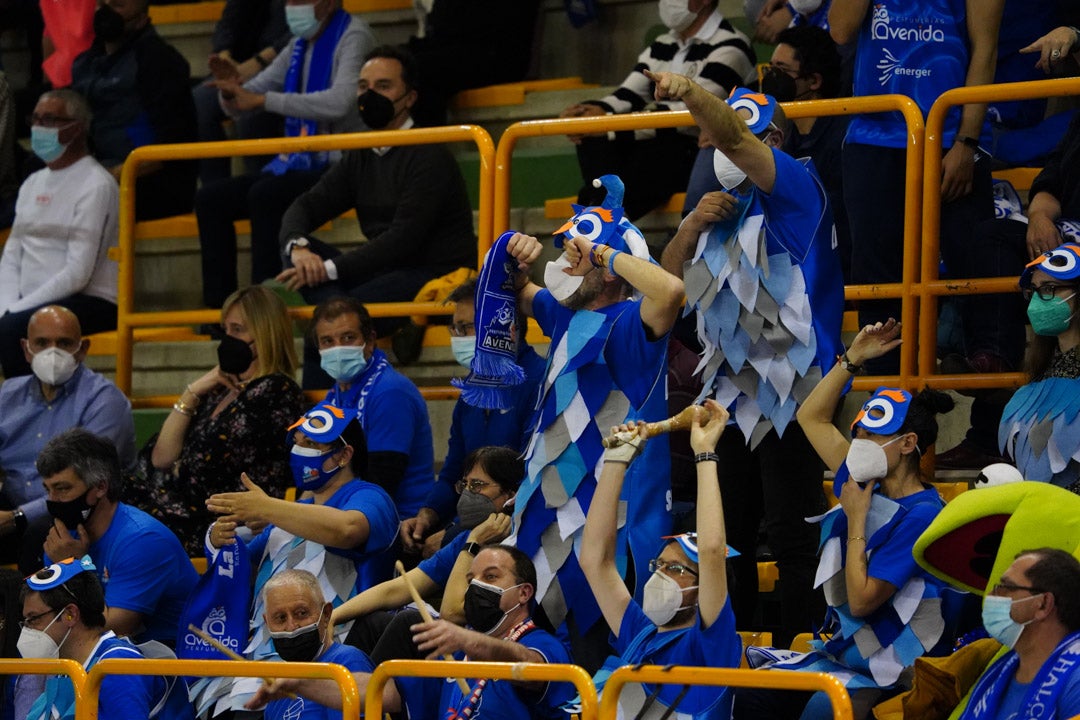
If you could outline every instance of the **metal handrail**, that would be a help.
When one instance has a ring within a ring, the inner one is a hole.
[[[86,690],[87,674],[82,665],[74,660],[66,659],[47,659],[1,658],[0,663],[0,675],[66,675],[71,679],[77,709],[86,697]]]

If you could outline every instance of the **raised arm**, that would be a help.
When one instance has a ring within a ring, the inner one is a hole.
[[[728,218],[738,205],[738,201],[727,191],[714,191],[703,195],[694,209],[680,224],[676,233],[664,248],[661,258],[661,266],[669,273],[679,278],[683,277],[684,264],[693,257],[701,233],[711,224]]]
[[[870,6],[870,0],[833,0],[828,12],[829,32],[836,43],[840,45],[848,44],[855,41]]]
[[[521,271],[517,276],[516,290],[519,310],[528,317],[533,317],[532,307],[533,299],[537,292],[542,288],[531,280],[529,274],[532,264],[540,257],[543,248],[537,238],[516,232],[507,245],[507,251],[518,262],[518,266]]]
[[[728,588],[726,568],[726,530],[718,474],[717,460],[704,460],[696,463],[697,487],[696,525],[699,568],[698,610],[702,628],[708,628],[716,621],[728,598]],[[705,402],[705,412],[699,411],[693,422],[690,433],[690,444],[695,455],[715,452],[716,445],[729,420],[729,413],[714,400],[708,398]]]
[[[607,449],[604,454],[604,462],[590,506],[583,531],[579,563],[611,632],[618,637],[623,617],[631,599],[631,595],[615,564],[618,505],[626,472],[630,463],[640,453],[646,441],[638,435],[644,423],[640,422],[635,425],[625,425],[613,429],[617,432],[633,434],[633,439],[617,447]]]
[[[468,575],[474,557],[463,549],[458,554],[445,588],[440,608],[440,616],[447,621],[460,625],[465,625],[464,596],[469,584]],[[510,534],[511,524],[511,517],[503,513],[494,513],[470,531],[466,539],[466,543],[475,543],[482,546],[494,542],[500,542]]]
[[[405,605],[412,601],[405,576],[398,576],[365,590],[334,609],[331,622],[338,624],[361,617],[375,611],[396,609]],[[427,574],[415,567],[405,574],[423,598],[433,597],[440,589]]]

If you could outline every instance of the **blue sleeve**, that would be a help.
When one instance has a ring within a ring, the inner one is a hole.
[[[367,486],[359,489],[349,497],[344,506],[338,509],[347,510],[355,510],[363,513],[369,524],[369,535],[362,548],[355,548],[355,550],[368,554],[381,552],[393,544],[398,532],[398,517],[397,510],[392,500],[382,489],[367,483]]]
[[[630,643],[646,628],[656,626],[645,615],[639,604],[635,600],[631,599],[626,608],[618,632],[618,637],[613,641],[613,646],[617,654],[622,657],[629,647]],[[640,658],[622,658],[630,663],[638,662]]]
[[[105,381],[105,385],[87,405],[86,410],[79,422],[80,426],[93,433],[111,440],[117,449],[122,468],[129,468],[135,463],[135,434],[133,418],[130,402],[112,383]]]
[[[542,289],[534,295],[532,306],[533,316],[547,337],[551,338],[561,311],[570,312],[561,306],[546,289]]]
[[[108,606],[137,612],[146,615],[156,610],[164,592],[169,589],[169,584],[161,580],[176,573],[174,549],[171,545],[177,541],[174,536],[163,536],[169,532],[163,525],[160,529],[151,527],[143,529],[124,538],[122,543],[115,543],[106,555],[108,580],[105,584],[105,599]]]
[[[573,684],[564,682],[548,682],[540,693],[517,689],[518,696],[537,707],[537,717],[566,717],[560,708],[575,697],[576,691]],[[548,664],[571,664],[572,660],[565,646],[555,637],[545,631],[533,631],[521,638],[520,643],[526,647],[540,653]]]
[[[868,564],[867,575],[889,583],[900,589],[909,579],[922,571],[914,560],[912,550],[916,540],[923,533],[940,511],[940,506],[924,502],[913,505],[896,525],[884,543],[872,552]]]
[[[616,384],[627,396],[633,406],[641,408],[656,386],[661,368],[666,367],[667,334],[652,341],[647,338],[647,330],[640,317],[640,302],[634,302],[626,307],[615,320],[610,337],[605,347],[605,357]]]
[[[422,572],[434,583],[444,588],[451,574],[458,555],[467,543],[468,532],[460,532],[448,543],[430,557],[420,562],[416,567]]]
[[[366,423],[365,432],[369,453],[380,452],[395,452],[409,455],[412,446],[414,430],[413,423],[404,421],[402,410],[411,406],[409,395],[401,388],[392,386],[374,394],[368,399],[370,404],[365,412],[370,421]]]
[[[374,664],[366,653],[355,647],[338,643],[334,643],[318,660],[320,662],[340,664],[351,672],[365,672],[369,673],[374,671]]]
[[[776,170],[776,176],[772,193],[761,195],[767,218],[768,231],[793,257],[797,263],[805,261],[826,207],[822,189],[811,173],[800,161],[781,151],[773,148]]]

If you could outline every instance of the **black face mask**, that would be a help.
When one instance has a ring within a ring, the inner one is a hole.
[[[52,517],[61,521],[70,530],[75,530],[80,524],[84,525],[95,506],[90,506],[86,500],[89,490],[81,496],[71,501],[46,501],[47,510]]]
[[[96,37],[104,42],[117,42],[124,36],[125,22],[122,16],[112,8],[106,5],[97,7],[93,17],[93,28]]]
[[[254,358],[252,351],[248,343],[232,336],[227,335],[222,338],[217,349],[220,370],[228,374],[239,375],[248,370],[252,363]]]
[[[394,118],[395,114],[394,101],[379,93],[369,89],[360,95],[357,100],[359,113],[362,120],[370,129],[377,130],[385,128]]]
[[[761,83],[761,92],[773,96],[779,102],[789,102],[795,100],[798,94],[795,78],[775,67],[771,67],[763,76]]]
[[[500,606],[503,590],[478,581],[474,580],[469,584],[464,597],[464,611],[468,625],[474,630],[486,634],[497,628],[508,613],[503,611]]]
[[[319,654],[323,644],[319,627],[321,620],[320,614],[320,620],[313,625],[301,627],[293,631],[274,633],[270,633],[275,651],[284,660],[288,662],[313,662]]]

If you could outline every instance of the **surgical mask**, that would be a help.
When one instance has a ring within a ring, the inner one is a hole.
[[[450,340],[451,348],[454,357],[458,364],[467,369],[471,368],[471,363],[475,354],[476,346],[476,336],[457,337],[451,336]]]
[[[864,483],[879,480],[885,477],[888,471],[888,462],[884,448],[900,440],[902,435],[881,445],[872,440],[863,438],[856,438],[852,440],[845,460],[851,479],[860,483]]]
[[[217,348],[218,362],[220,370],[228,374],[239,375],[247,371],[250,367],[254,359],[254,355],[248,342],[226,334],[220,342]]]
[[[61,610],[43,630],[39,630],[27,627],[22,627],[17,643],[17,648],[22,658],[29,659],[57,659],[61,648],[71,632],[70,627],[58,645],[46,632],[60,617],[64,610]]]
[[[1025,626],[1029,624],[1034,618],[1025,623],[1019,623],[1011,618],[1011,609],[1014,603],[1024,602],[1041,596],[1041,594],[1035,595],[1016,600],[1003,596],[987,595],[984,599],[982,610],[982,618],[984,626],[989,636],[997,640],[1010,649],[1014,648]]]
[[[473,529],[497,511],[493,500],[483,494],[465,489],[458,500],[456,509],[460,527],[467,529]]]
[[[302,492],[307,491],[318,491],[328,483],[340,470],[342,466],[335,466],[330,471],[324,470],[325,461],[338,452],[342,448],[333,448],[326,451],[294,445],[290,453],[290,465],[296,487]]]
[[[727,190],[733,190],[740,186],[746,178],[746,174],[733,163],[728,157],[718,150],[714,150],[713,165],[716,178],[719,183]]]
[[[468,625],[475,630],[489,635],[497,629],[508,615],[519,607],[521,603],[516,604],[513,608],[505,612],[500,609],[501,598],[505,591],[519,587],[521,583],[505,589],[473,579],[471,580],[464,597],[464,611]]]
[[[361,374],[366,369],[368,361],[364,354],[365,345],[358,346],[337,346],[320,351],[320,364],[323,370],[335,380],[341,382],[350,382]]]
[[[125,27],[124,18],[115,10],[107,5],[100,5],[93,15],[93,28],[96,38],[104,42],[117,42],[123,38]]]
[[[687,0],[660,0],[659,5],[659,12],[661,20],[666,27],[675,32],[681,32],[691,25],[697,17],[697,14],[689,10]]]
[[[34,374],[42,383],[52,386],[62,385],[72,377],[78,366],[78,362],[71,353],[56,347],[49,347],[34,354],[31,363],[31,368]]]
[[[544,274],[544,285],[557,302],[563,303],[578,290],[584,281],[584,276],[575,276],[564,273],[563,269],[572,267],[564,254],[555,261],[547,263]]]
[[[60,158],[67,149],[69,144],[61,143],[59,139],[59,128],[34,125],[31,129],[31,149],[46,165]]]
[[[776,67],[772,67],[763,75],[760,88],[761,92],[775,97],[778,102],[788,102],[796,100],[798,96],[796,81],[792,76]]]
[[[1027,313],[1034,333],[1041,336],[1057,336],[1067,330],[1074,314],[1070,308],[1069,302],[1077,293],[1073,293],[1066,298],[1060,298],[1054,297],[1049,300],[1044,300],[1035,292],[1028,303]]]
[[[80,524],[84,525],[96,506],[89,505],[86,499],[90,491],[89,488],[84,494],[73,500],[67,501],[58,501],[46,500],[47,511],[53,518],[59,520],[70,530],[75,531]]]
[[[373,90],[369,89],[357,97],[357,101],[360,117],[369,128],[375,130],[386,128],[396,116],[394,101],[384,95]]]
[[[323,640],[319,628],[324,611],[320,611],[319,619],[315,623],[297,628],[291,631],[269,632],[274,648],[278,655],[286,662],[312,662],[318,657],[323,645]]]
[[[687,609],[694,606],[682,606],[683,591],[697,588],[697,585],[683,588],[672,578],[661,571],[656,571],[644,585],[642,609],[647,618],[657,626],[663,626],[672,620],[680,610]]]
[[[309,40],[316,35],[321,24],[315,13],[314,3],[310,4],[294,5],[286,4],[285,9],[286,21],[290,31],[294,35]]]

